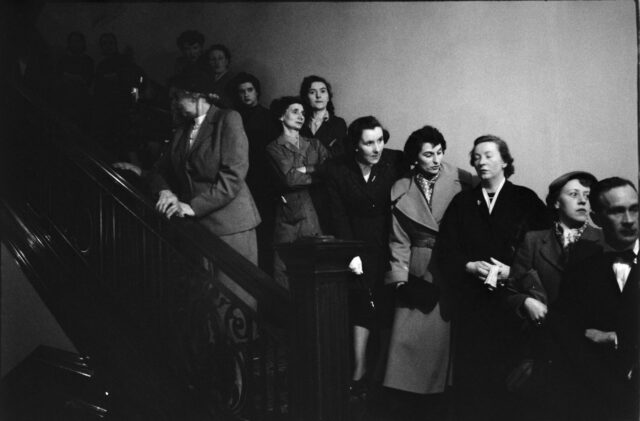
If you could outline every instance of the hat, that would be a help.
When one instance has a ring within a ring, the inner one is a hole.
[[[193,93],[208,94],[212,94],[214,90],[213,76],[197,65],[191,65],[178,75],[173,82],[173,86],[176,88]]]
[[[552,209],[559,195],[561,190],[568,181],[575,179],[582,179],[590,181],[592,185],[597,183],[597,178],[590,173],[583,171],[573,171],[562,175],[551,182],[549,186],[549,191],[546,198],[546,203],[548,208]]]

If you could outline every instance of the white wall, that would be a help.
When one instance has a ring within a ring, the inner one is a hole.
[[[544,198],[549,181],[562,173],[574,169],[590,170],[598,177],[617,175],[638,180],[636,36],[635,11],[633,1],[569,2],[301,3],[136,3],[132,4],[58,3],[46,5],[39,25],[50,41],[62,48],[69,30],[81,30],[87,35],[93,57],[97,59],[97,38],[101,32],[114,31],[122,44],[133,47],[137,62],[154,78],[164,82],[172,71],[173,60],[178,54],[175,39],[180,32],[191,27],[204,33],[208,44],[216,41],[227,45],[233,53],[233,69],[253,72],[263,82],[263,103],[268,104],[274,97],[296,93],[305,74],[320,74],[333,83],[337,113],[349,122],[360,115],[374,114],[392,132],[391,147],[401,149],[409,133],[427,123],[438,127],[449,141],[448,160],[469,170],[467,155],[474,138],[489,132],[503,137],[511,146],[517,171],[511,180],[531,187]]]

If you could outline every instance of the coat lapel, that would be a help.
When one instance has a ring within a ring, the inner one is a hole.
[[[207,115],[202,123],[200,128],[194,141],[192,146],[188,148],[187,157],[194,153],[206,139],[210,139],[216,124],[219,119],[219,109],[212,105],[207,113]]]
[[[542,245],[540,251],[541,256],[550,264],[562,273],[564,270],[563,266],[563,262],[562,251],[560,245],[556,239],[553,230],[547,230],[544,237],[543,236]]]
[[[430,212],[438,225],[442,219],[449,204],[456,194],[461,191],[461,184],[458,176],[458,172],[457,168],[453,167],[448,163],[444,163],[439,177],[435,184],[432,196],[431,204],[432,204]]]

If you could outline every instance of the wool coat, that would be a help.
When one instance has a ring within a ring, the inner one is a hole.
[[[506,309],[497,290],[492,292],[476,277],[465,271],[466,262],[482,261],[491,262],[492,257],[507,265],[512,264],[516,249],[522,242],[527,231],[546,229],[551,226],[551,219],[545,205],[531,189],[505,181],[490,214],[480,184],[471,190],[458,193],[449,206],[441,223],[436,252],[438,263],[455,298],[454,325],[454,383],[458,394],[460,419],[493,420],[504,418],[509,410],[505,379],[512,360],[516,358],[517,336],[520,320]]]
[[[471,188],[472,182],[471,174],[444,162],[439,177],[434,185],[430,208],[417,184],[413,173],[397,181],[391,192],[393,207],[391,232],[389,238],[391,270],[387,274],[385,282],[389,284],[407,281],[410,274],[425,281],[442,287],[441,274],[432,258],[432,254],[441,221],[450,202],[457,193]],[[391,337],[384,386],[420,394],[440,393],[451,383],[450,370],[450,316],[447,311],[446,292],[441,289],[441,300],[428,314],[417,308],[409,308],[397,302]]]
[[[195,213],[195,217],[213,234],[223,236],[234,234],[254,229],[260,222],[260,216],[247,186],[244,180],[248,169],[248,144],[240,116],[236,111],[220,109],[211,105],[192,145],[188,146],[190,126],[181,126],[176,132],[169,150],[159,159],[150,175],[151,190],[155,193],[165,189],[171,190],[178,196],[179,200],[189,204]]]
[[[364,242],[363,252],[360,256],[363,264],[363,275],[355,276],[351,286],[350,300],[352,304],[350,310],[352,322],[360,326],[366,326],[370,318],[369,291],[372,291],[374,304],[382,322],[390,319],[393,306],[393,301],[386,290],[382,290],[384,274],[388,270],[389,260],[388,242],[391,217],[390,191],[392,186],[403,172],[403,155],[400,151],[384,149],[378,163],[373,165],[368,180],[364,179],[360,168],[352,154],[341,157],[328,163],[324,174],[328,192],[331,221],[331,233],[340,239],[359,240]],[[357,297],[362,293],[366,293],[366,297]]]

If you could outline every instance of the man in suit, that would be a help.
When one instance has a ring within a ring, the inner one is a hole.
[[[211,80],[206,72],[193,68],[176,80],[176,105],[185,118],[185,123],[176,130],[170,149],[157,162],[150,176],[151,190],[158,195],[156,208],[167,217],[192,217],[198,220],[210,231],[253,262],[257,264],[257,251],[255,227],[260,223],[260,216],[245,181],[248,168],[248,143],[240,115],[236,111],[220,109],[213,104]]]
[[[560,294],[566,319],[561,335],[567,351],[567,362],[572,378],[582,389],[576,396],[576,416],[581,419],[633,420],[638,418],[638,290],[637,267],[638,239],[638,197],[636,188],[630,181],[616,177],[603,179],[592,188],[590,199],[593,221],[602,227],[605,239],[604,251],[568,273]]]

